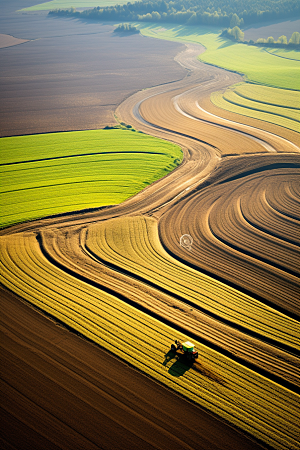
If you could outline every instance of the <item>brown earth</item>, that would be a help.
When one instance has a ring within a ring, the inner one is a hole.
[[[276,41],[282,34],[286,36],[288,40],[291,38],[292,33],[296,31],[300,32],[300,19],[291,19],[289,20],[276,22],[274,23],[266,22],[258,24],[254,26],[250,26],[244,29],[243,28],[245,41],[251,39],[255,41],[260,38],[264,38],[266,39],[272,35]]]
[[[170,42],[161,42],[155,39],[150,40],[140,35],[121,36],[112,34],[113,27],[110,25],[101,30],[99,25],[91,30],[86,27],[82,33],[76,30],[76,23],[68,30],[69,34],[60,35],[62,20],[51,20],[53,28],[53,35],[39,38],[22,45],[1,49],[0,84],[1,101],[0,106],[0,136],[8,136],[51,132],[102,128],[107,125],[115,125],[114,111],[119,103],[135,92],[144,88],[170,82],[182,78],[186,72],[173,60],[181,45]]]
[[[28,42],[28,40],[23,39],[19,39],[9,35],[4,34],[0,34],[0,48],[9,47],[20,44],[26,42]]]
[[[294,227],[298,220],[295,210],[299,204],[299,193],[293,179],[300,162],[295,143],[296,135],[281,128],[244,118],[235,121],[248,125],[251,129],[209,117],[205,111],[217,114],[217,109],[209,108],[208,92],[226,87],[239,80],[240,76],[194,61],[200,46],[188,46],[188,50],[178,56],[182,66],[189,68],[189,76],[169,86],[161,86],[135,94],[120,105],[116,112],[119,118],[141,130],[177,142],[182,146],[185,158],[183,164],[171,174],[120,205],[86,213],[81,212],[17,225],[1,231],[2,235],[30,230],[40,233],[51,257],[76,276],[85,276],[110,286],[115,292],[127,296],[129,300],[139,296],[164,317],[168,316],[167,302],[174,301],[168,295],[124,275],[96,265],[82,254],[82,244],[77,236],[89,223],[126,214],[151,214],[159,220],[161,237],[167,250],[195,267],[203,257],[206,265],[199,267],[254,294],[263,301],[270,302],[284,312],[295,315],[297,304],[293,297],[299,287],[294,274],[296,267],[294,256]],[[195,407],[172,393],[169,406],[159,400],[164,396],[153,388],[144,387],[147,382],[158,385],[127,366],[128,376],[123,384],[123,364],[98,348],[63,330],[25,306],[11,294],[2,295],[5,313],[3,325],[8,344],[2,344],[6,363],[1,371],[6,401],[3,417],[7,432],[7,448],[21,448],[19,443],[24,437],[29,447],[35,438],[43,449],[48,441],[56,448],[118,448],[120,436],[123,448],[176,448],[184,442],[188,449],[192,433],[194,441],[190,448],[247,448],[246,436],[240,441],[230,428],[226,431],[219,429],[211,417],[200,410],[190,422],[184,406]],[[215,345],[218,339],[223,350],[244,353],[258,364],[262,356],[261,367],[283,384],[287,381],[296,390],[295,368],[299,360],[288,351],[278,349],[275,343],[266,344],[223,326],[213,341],[208,328],[214,321],[206,317],[206,338],[209,345]],[[257,211],[246,206],[246,211],[258,225],[258,236],[264,226],[264,236],[260,242],[253,234],[253,229],[247,225],[248,238],[241,246],[241,213],[234,219],[241,204],[237,199],[245,197],[246,205],[255,204],[266,190],[271,208],[263,201]],[[289,288],[287,302],[268,298],[268,289],[259,281],[262,276],[269,287],[274,281],[279,289]],[[187,230],[197,238],[192,252],[187,255],[178,244],[178,238]],[[220,203],[213,225],[220,224],[223,228],[215,231],[209,222],[212,209],[219,198]],[[241,285],[241,274],[247,274],[247,263],[249,267],[248,286]],[[267,262],[262,260],[265,235],[268,241]],[[212,230],[219,233],[218,242],[213,249]],[[233,231],[228,234],[223,226],[227,223],[234,224]],[[189,101],[191,94],[195,97],[203,111]],[[148,390],[150,397],[137,397],[137,393]],[[183,415],[192,428],[181,427]],[[174,326],[185,317],[179,314],[174,320]],[[204,236],[202,226],[205,221],[209,223]],[[47,325],[43,335],[40,320]],[[237,251],[233,244],[234,239],[239,239]],[[212,252],[215,259],[211,264],[208,257]],[[51,334],[59,330],[65,337]],[[255,271],[249,271],[254,259]],[[194,319],[194,323],[201,315],[199,310]],[[200,203],[204,216],[198,214]],[[226,119],[233,120],[231,116],[222,113]],[[46,337],[37,340],[36,333]],[[274,178],[273,186],[266,182]],[[157,412],[157,402],[163,407]],[[142,377],[141,385],[135,376]],[[212,443],[211,434],[218,440]],[[256,190],[264,182],[265,188]],[[228,156],[231,152],[241,156]],[[249,256],[249,248],[255,252]],[[35,420],[40,414],[43,420]],[[60,402],[52,401],[59,396]],[[251,442],[249,448],[256,448]]]

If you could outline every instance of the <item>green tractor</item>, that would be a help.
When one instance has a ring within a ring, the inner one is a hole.
[[[175,344],[171,344],[171,351],[177,354],[182,356],[182,355],[190,362],[194,362],[198,357],[198,353],[195,349],[193,344],[189,341],[182,343],[178,340],[175,340]]]

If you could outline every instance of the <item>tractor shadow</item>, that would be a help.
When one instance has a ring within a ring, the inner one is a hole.
[[[198,372],[203,376],[209,379],[214,382],[224,386],[228,383],[218,374],[214,372],[207,367],[206,367],[199,361],[199,357],[196,361],[192,362],[187,361],[183,355],[179,355],[170,350],[165,355],[165,359],[162,365],[166,366],[170,361],[175,360],[171,366],[168,370],[171,376],[179,377],[189,370],[194,370]]]
[[[165,359],[163,363],[165,367],[171,360],[175,359],[174,363],[172,365],[168,370],[168,371],[172,376],[179,377],[183,375],[186,371],[190,370],[193,366],[193,362],[188,362],[184,356],[182,355],[178,355],[172,351],[171,350],[166,354],[165,355]]]

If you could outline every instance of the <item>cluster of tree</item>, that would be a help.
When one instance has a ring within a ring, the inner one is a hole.
[[[108,7],[98,7],[80,12],[76,12],[73,8],[66,10],[58,10],[50,11],[49,14],[64,15],[74,15],[95,20],[122,20],[131,21],[168,22],[182,24],[200,25],[201,24],[221,26],[232,28],[268,20],[283,20],[284,18],[300,16],[300,4],[299,0],[200,0],[144,0],[125,4]]]
[[[270,47],[287,48],[293,48],[300,49],[300,32],[294,32],[291,37],[288,43],[287,37],[283,35],[279,37],[276,41],[272,36],[266,39],[260,38],[255,42],[252,40],[248,41],[244,41],[244,34],[237,25],[234,27],[223,30],[220,36],[225,37],[232,40],[245,43],[244,44]]]
[[[240,41],[240,42],[244,40],[244,34],[238,26],[234,26],[233,28],[229,28],[222,31],[221,36],[236,41]]]
[[[285,47],[300,48],[300,33],[298,32],[294,32],[291,37],[288,43],[287,38],[285,35],[280,36],[276,41],[272,36],[271,36],[266,39],[261,38],[257,39],[257,40],[255,44],[257,45],[264,46]]]
[[[114,32],[124,32],[132,34],[136,33],[140,33],[139,32],[138,28],[130,24],[125,23],[121,23],[123,24],[119,24],[115,29]]]

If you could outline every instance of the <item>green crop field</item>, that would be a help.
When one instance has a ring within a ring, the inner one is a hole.
[[[70,275],[49,262],[39,247],[35,234],[1,236],[2,257],[0,263],[0,279],[3,284],[35,305],[63,322],[155,379],[189,398],[193,401],[278,450],[297,449],[298,420],[299,416],[299,396],[285,388],[248,369],[199,342],[194,342],[200,352],[201,360],[199,370],[192,369],[173,358],[167,358],[170,343],[176,338],[186,340],[191,338],[181,333],[113,296]]]
[[[67,9],[72,7],[77,8],[88,8],[92,7],[93,8],[99,6],[103,7],[108,6],[113,6],[117,4],[122,4],[127,3],[127,0],[54,0],[45,2],[26,8],[21,9],[21,11],[37,11],[46,10],[63,9]]]
[[[299,108],[300,102],[300,92],[296,91],[279,89],[250,83],[242,83],[230,87],[224,92],[216,92],[211,95],[211,101],[217,106],[226,110],[253,118],[262,120],[291,129],[300,133],[300,112]]]
[[[288,59],[300,61],[300,52],[288,48],[284,49],[274,48],[270,48],[266,50],[273,55],[283,58]]]
[[[0,201],[1,211],[1,227],[50,215],[120,203],[138,192],[154,181],[162,177],[175,168],[182,159],[182,152],[179,147],[171,143],[136,132],[120,130],[95,130],[75,132],[1,138],[0,143],[2,164],[0,169],[1,179]]]
[[[174,41],[199,43],[206,47],[205,53],[201,54],[200,59],[203,61],[229,70],[238,72],[245,75],[248,80],[257,83],[284,89],[300,90],[300,79],[299,74],[300,66],[300,62],[293,58],[293,54],[298,55],[296,51],[288,53],[292,59],[280,58],[268,52],[267,49],[235,43],[225,38],[219,36],[221,30],[211,27],[198,27],[162,25],[137,24],[144,35]]]

